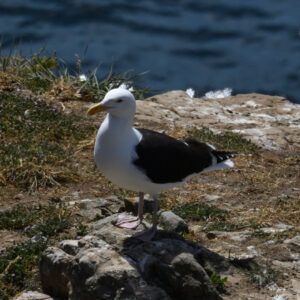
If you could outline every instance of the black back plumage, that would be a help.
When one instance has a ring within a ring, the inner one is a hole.
[[[214,150],[208,145],[192,139],[179,140],[160,133],[145,129],[138,129],[143,136],[141,141],[136,147],[136,152],[138,157],[133,162],[137,167],[143,171],[152,182],[160,184],[167,183],[181,182],[188,176],[192,174],[201,172],[206,168],[212,165],[213,160],[212,155],[216,157],[218,163],[226,160],[231,157],[231,153]]]

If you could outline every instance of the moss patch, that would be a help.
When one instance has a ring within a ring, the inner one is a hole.
[[[195,128],[188,131],[188,137],[193,138],[202,142],[213,144],[217,149],[230,151],[240,153],[253,153],[261,149],[256,145],[250,141],[244,138],[239,134],[228,131],[220,134],[216,134],[207,127],[204,127],[200,129]]]

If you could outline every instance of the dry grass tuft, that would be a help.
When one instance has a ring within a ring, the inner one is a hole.
[[[18,84],[17,76],[9,73],[3,72],[2,74],[0,71],[0,91],[9,92],[11,92],[17,88]]]

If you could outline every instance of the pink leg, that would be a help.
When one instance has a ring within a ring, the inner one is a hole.
[[[137,228],[140,223],[142,222],[143,218],[143,209],[144,197],[144,193],[140,192],[142,193],[139,193],[139,200],[138,213],[138,217],[128,215],[124,213],[119,215],[117,221],[115,225],[121,228],[124,228],[133,229]]]
[[[154,203],[153,222],[153,224],[151,228],[143,231],[140,231],[134,234],[133,237],[137,238],[143,241],[149,241],[154,237],[157,230],[157,225],[158,221],[157,218],[158,204],[158,200],[156,196],[153,197]]]
[[[144,194],[145,193],[141,192],[139,194],[139,201],[138,212],[138,216],[141,222],[142,222],[143,218],[143,214],[144,198]]]

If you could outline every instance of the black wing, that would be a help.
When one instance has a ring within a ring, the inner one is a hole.
[[[212,165],[213,160],[212,155],[214,155],[219,163],[231,157],[229,152],[221,152],[214,150],[208,145],[192,139],[183,140],[179,140],[160,133],[145,129],[137,129],[143,136],[141,141],[136,147],[136,152],[139,157],[132,162],[140,169],[143,170],[151,181],[155,183],[171,183],[183,181],[188,176],[194,173],[199,173],[204,169]]]

